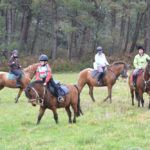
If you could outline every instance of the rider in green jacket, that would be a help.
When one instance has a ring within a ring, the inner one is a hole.
[[[140,70],[145,68],[145,67],[147,63],[147,61],[145,60],[150,59],[149,55],[146,54],[144,48],[141,46],[139,46],[137,47],[138,53],[134,58],[133,64],[135,68],[135,70],[133,72],[133,83],[135,87],[136,84],[137,76]]]

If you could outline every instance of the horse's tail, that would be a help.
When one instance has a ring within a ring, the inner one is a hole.
[[[79,89],[77,85],[75,85],[73,86],[77,89],[78,93],[78,97],[77,110],[77,116],[80,116],[81,113],[83,116],[83,113],[81,109],[80,102],[80,93]]]

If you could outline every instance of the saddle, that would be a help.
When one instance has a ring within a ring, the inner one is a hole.
[[[106,73],[106,70],[104,70],[103,74],[101,79],[99,79],[99,78],[101,74],[102,73],[97,70],[93,70],[91,73],[92,78],[96,79],[99,83],[99,80],[102,80],[103,82],[103,79]]]
[[[64,86],[66,85],[59,83],[61,82],[55,81],[54,81],[57,85],[58,88],[57,91],[59,94],[59,95],[64,96],[68,94],[69,92],[69,88],[68,90],[67,86]],[[50,83],[49,85],[49,89],[52,94],[52,95],[56,97],[57,96],[55,92],[54,88]]]
[[[133,73],[130,79],[131,83],[133,83],[133,86],[136,87],[137,78],[142,75],[142,74],[144,70],[141,69],[139,70],[135,73]]]
[[[9,72],[7,76],[8,79],[11,80],[16,80],[16,75],[11,72]],[[24,73],[22,71],[21,79],[23,77]]]

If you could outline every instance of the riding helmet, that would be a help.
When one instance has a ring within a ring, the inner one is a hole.
[[[14,57],[18,57],[18,49],[17,51],[16,49],[12,51],[12,53]]]
[[[48,56],[44,54],[41,54],[39,58],[39,61],[48,61]]]
[[[142,47],[144,46],[137,46],[137,50],[142,49],[144,51],[146,50]]]
[[[102,52],[103,50],[104,49],[100,46],[98,46],[96,50],[99,52],[99,51]]]

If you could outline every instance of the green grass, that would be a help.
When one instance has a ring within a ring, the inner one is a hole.
[[[14,104],[14,99],[17,93],[17,90],[5,88],[4,90],[0,91],[0,150],[67,150],[71,149],[72,150],[150,150],[150,112],[148,109],[148,96],[144,94],[145,100],[145,108],[137,108],[137,102],[135,102],[135,107],[131,106],[131,102],[129,90],[127,82],[120,80],[118,80],[113,89],[112,100],[112,105],[108,102],[103,103],[103,99],[107,96],[107,87],[99,88],[94,88],[94,94],[97,101],[93,103],[88,94],[88,89],[89,88],[85,87],[81,95],[81,105],[84,115],[78,118],[76,124],[68,124],[68,118],[66,113],[64,109],[58,109],[59,120],[59,124],[56,125],[51,111],[47,109],[47,110],[41,121],[40,125],[35,125],[38,113],[39,106],[33,108],[27,101],[23,93],[18,104]],[[54,78],[59,80],[64,83],[76,83],[78,74],[76,73],[70,73],[66,74],[55,74]]]

